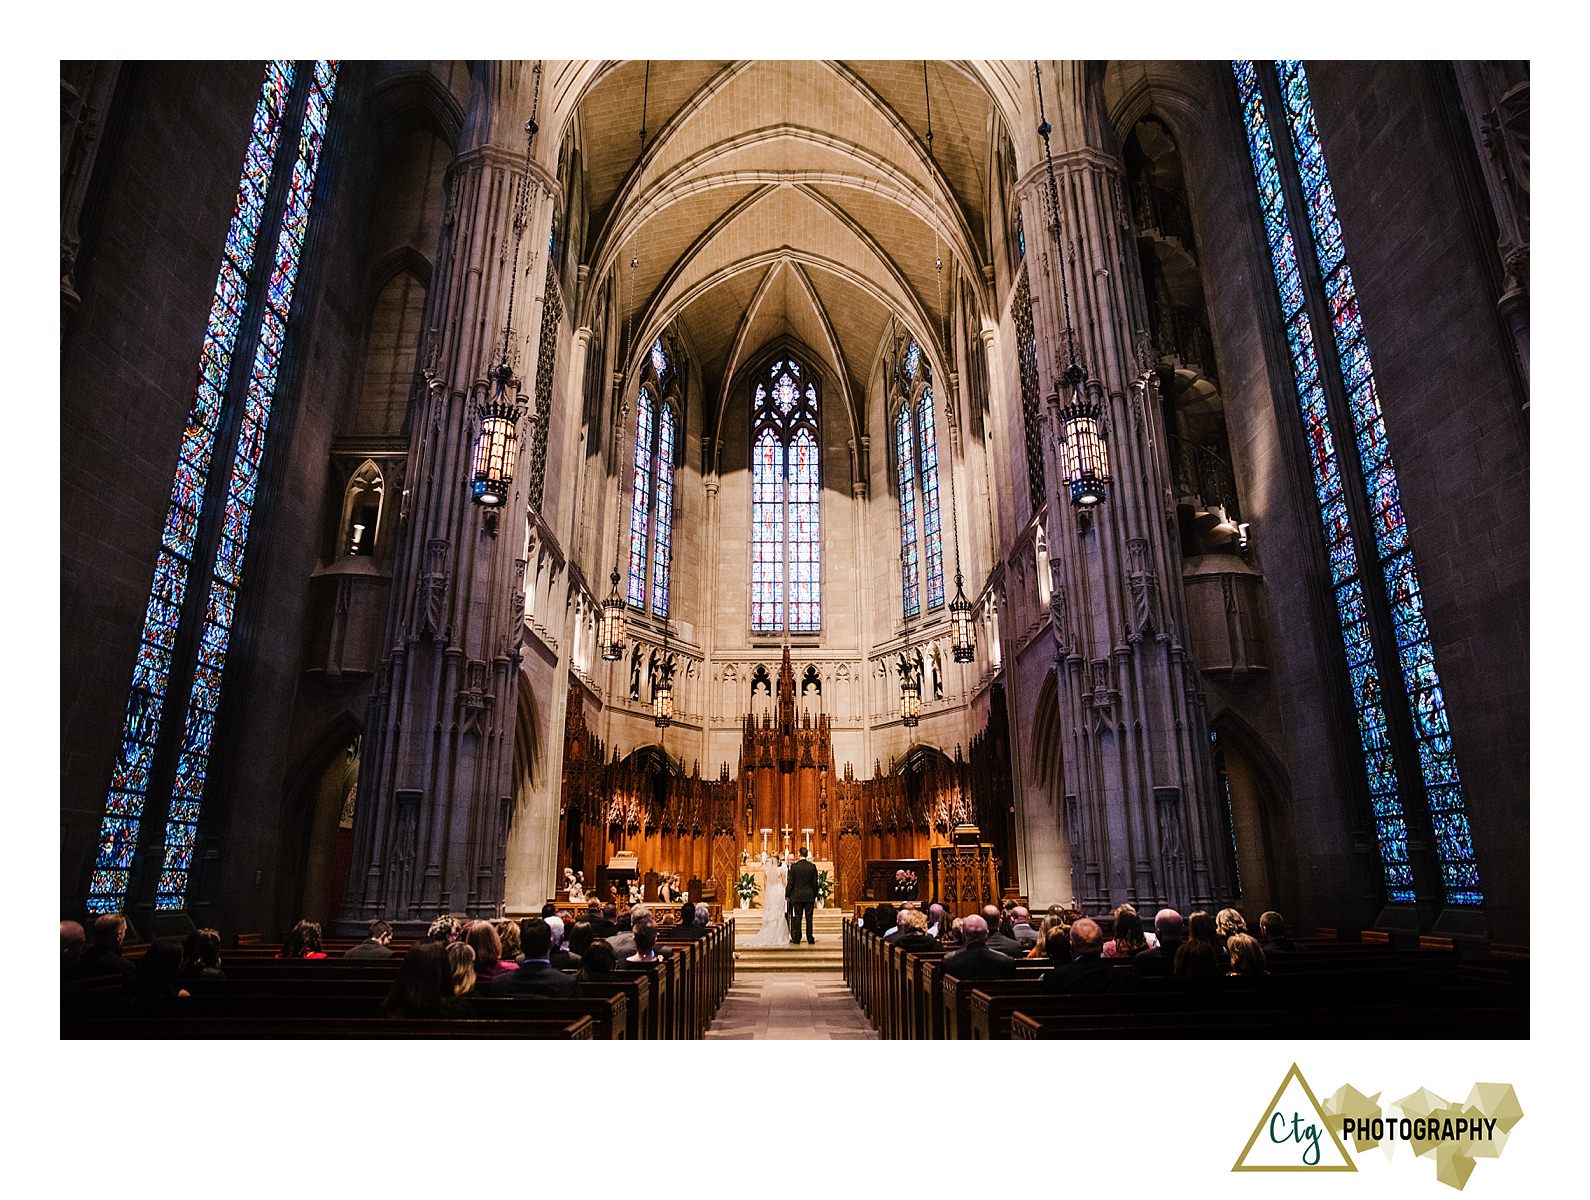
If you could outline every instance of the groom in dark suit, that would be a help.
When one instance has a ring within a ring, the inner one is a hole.
[[[803,846],[800,850],[800,859],[789,867],[786,894],[788,907],[791,944],[799,944],[801,919],[804,913],[807,942],[813,944],[813,913],[818,887],[818,873],[816,867],[809,859],[808,850]]]

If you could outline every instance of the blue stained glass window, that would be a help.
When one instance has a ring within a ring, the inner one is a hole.
[[[646,596],[646,573],[655,422],[653,400],[649,388],[642,386],[637,396],[637,419],[633,458],[633,473],[627,596],[628,603],[638,608],[644,608]]]
[[[1406,826],[1362,588],[1362,569],[1358,547],[1349,522],[1335,443],[1330,433],[1313,328],[1304,305],[1296,247],[1290,229],[1272,140],[1255,65],[1240,59],[1233,64],[1277,290],[1286,329],[1315,490],[1325,538],[1343,640],[1387,896],[1392,902],[1412,902],[1415,897],[1411,867],[1408,862]]]
[[[794,359],[778,359],[752,387],[752,503],[751,624],[755,631],[815,632],[821,630],[821,470],[817,388]]]
[[[944,559],[939,492],[939,479],[935,416],[932,388],[924,388],[918,400],[917,416],[919,429],[923,499],[923,522],[927,583],[927,604],[930,609],[944,605]]]
[[[314,63],[266,293],[259,339],[245,395],[243,413],[227,489],[222,534],[211,579],[193,689],[189,697],[174,793],[189,803],[168,813],[155,908],[174,911],[184,906],[225,661],[271,411],[332,100],[336,86],[337,62],[325,60]]]
[[[917,532],[914,436],[911,405],[903,401],[898,407],[895,424],[896,452],[900,514],[902,589],[904,614],[908,619],[920,613],[920,576],[918,554]]]
[[[675,435],[675,416],[673,406],[665,401],[660,408],[656,474],[656,495],[652,593],[651,604],[654,615],[665,617],[668,613],[671,555],[671,535],[673,511]]]
[[[91,874],[87,906],[90,913],[119,912],[124,906],[132,847],[136,844],[150,781],[154,746],[159,736],[172,667],[171,656],[189,581],[188,577],[235,348],[244,315],[247,277],[251,273],[296,68],[292,61],[268,62],[257,103],[200,353],[195,390],[181,443],[122,730],[121,749],[108,792],[95,869]]]
[[[1300,60],[1280,60],[1275,65],[1283,102],[1283,111],[1303,187],[1306,215],[1331,321],[1331,335],[1346,388],[1381,579],[1386,593],[1402,677],[1414,721],[1420,770],[1436,833],[1436,846],[1448,905],[1474,905],[1483,901],[1441,690],[1402,507],[1394,464],[1386,438],[1369,349],[1305,71]],[[1436,818],[1437,795],[1444,807]]]

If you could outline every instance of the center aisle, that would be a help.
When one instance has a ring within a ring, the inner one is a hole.
[[[840,911],[829,909],[816,912],[813,931],[818,944],[774,949],[744,949],[737,951],[735,981],[705,1036],[710,1039],[764,1039],[851,1040],[874,1039],[878,1036],[843,980],[840,938]],[[738,940],[749,941],[760,926],[761,910],[732,911]]]

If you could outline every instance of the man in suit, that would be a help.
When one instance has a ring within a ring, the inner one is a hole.
[[[992,979],[1013,977],[1017,972],[1016,961],[1010,956],[989,947],[989,927],[986,918],[973,913],[962,920],[960,929],[963,939],[963,949],[944,958],[941,965],[944,972],[960,979]]]
[[[361,960],[379,960],[392,958],[394,953],[389,947],[393,934],[392,928],[386,921],[377,919],[370,924],[368,939],[347,950],[343,955],[344,959]]]
[[[1003,916],[998,906],[990,904],[982,908],[982,917],[986,927],[989,931],[987,939],[987,948],[1013,958],[1023,952],[1020,943],[1014,938],[1005,933],[1002,928]]]
[[[491,983],[490,994],[498,996],[547,996],[563,998],[579,997],[580,989],[577,980],[554,967],[550,960],[553,939],[552,930],[546,921],[536,916],[521,921],[521,942],[525,958],[518,969],[502,973]]]
[[[685,899],[681,904],[679,910],[679,923],[669,930],[670,940],[693,940],[704,936],[709,930],[704,922],[697,923],[697,906]]]
[[[1011,909],[1010,917],[1012,924],[1010,936],[1014,938],[1024,952],[1033,948],[1038,941],[1038,930],[1030,924],[1030,914],[1028,909],[1018,905]]]
[[[1053,969],[1044,975],[1042,982],[1046,990],[1061,994],[1112,994],[1135,990],[1139,980],[1133,970],[1111,964],[1115,961],[1102,958],[1103,940],[1101,927],[1090,918],[1082,918],[1071,925],[1070,936],[1071,962]]]
[[[1154,922],[1157,944],[1139,952],[1133,957],[1133,965],[1140,975],[1155,977],[1168,977],[1172,975],[1176,953],[1185,940],[1185,924],[1180,913],[1176,909],[1164,908],[1156,914]]]
[[[813,915],[818,886],[818,873],[815,865],[810,861],[807,849],[803,846],[800,850],[800,858],[789,868],[786,886],[786,899],[789,909],[789,922],[792,944],[799,944],[801,919],[804,914],[807,942],[814,945],[813,926]]]

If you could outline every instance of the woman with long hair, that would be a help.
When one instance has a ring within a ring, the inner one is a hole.
[[[206,928],[192,930],[184,941],[180,977],[185,980],[226,978],[221,966],[220,946],[221,942],[219,932],[213,929]]]
[[[1104,958],[1130,957],[1148,948],[1141,919],[1133,906],[1124,903],[1115,910],[1114,938],[1104,943],[1102,954]]]
[[[1229,959],[1227,975],[1232,977],[1253,978],[1262,977],[1268,973],[1263,951],[1256,939],[1245,933],[1233,933],[1228,939],[1227,944]]]
[[[586,950],[582,955],[579,976],[580,980],[603,981],[614,979],[616,973],[616,956],[612,945],[606,938],[598,938],[591,941]]]
[[[1070,922],[1066,917],[1056,912],[1052,912],[1042,918],[1039,927],[1037,942],[1025,957],[1034,960],[1043,960],[1053,957],[1049,952],[1049,940],[1053,935],[1058,937],[1068,944]]]
[[[493,923],[498,934],[501,946],[500,959],[506,963],[517,964],[521,951],[521,933],[518,921],[510,918],[502,918]]]
[[[281,951],[275,956],[280,959],[325,959],[327,955],[322,948],[322,930],[319,923],[301,919],[285,939]]]
[[[397,978],[382,1007],[383,1015],[394,1018],[417,1019],[458,1017],[466,1014],[466,1009],[456,996],[452,968],[446,944],[434,941],[417,943],[403,957]]]
[[[472,951],[473,976],[475,985],[483,993],[497,977],[517,969],[517,964],[504,960],[502,943],[492,923],[485,921],[472,922],[463,943],[454,943],[450,950],[460,945],[467,945]]]
[[[1218,946],[1222,949],[1226,948],[1230,937],[1236,934],[1247,934],[1247,927],[1244,918],[1240,911],[1233,908],[1227,908],[1219,911],[1215,919],[1215,925]]]
[[[145,1012],[158,1012],[169,1008],[174,1000],[188,998],[190,994],[181,987],[180,971],[183,957],[182,943],[177,938],[160,938],[151,943],[137,967],[133,997],[135,1007]]]
[[[447,946],[447,955],[451,973],[453,992],[455,999],[464,1000],[473,992],[476,986],[477,976],[475,967],[476,955],[472,946],[466,941],[459,941]]]

